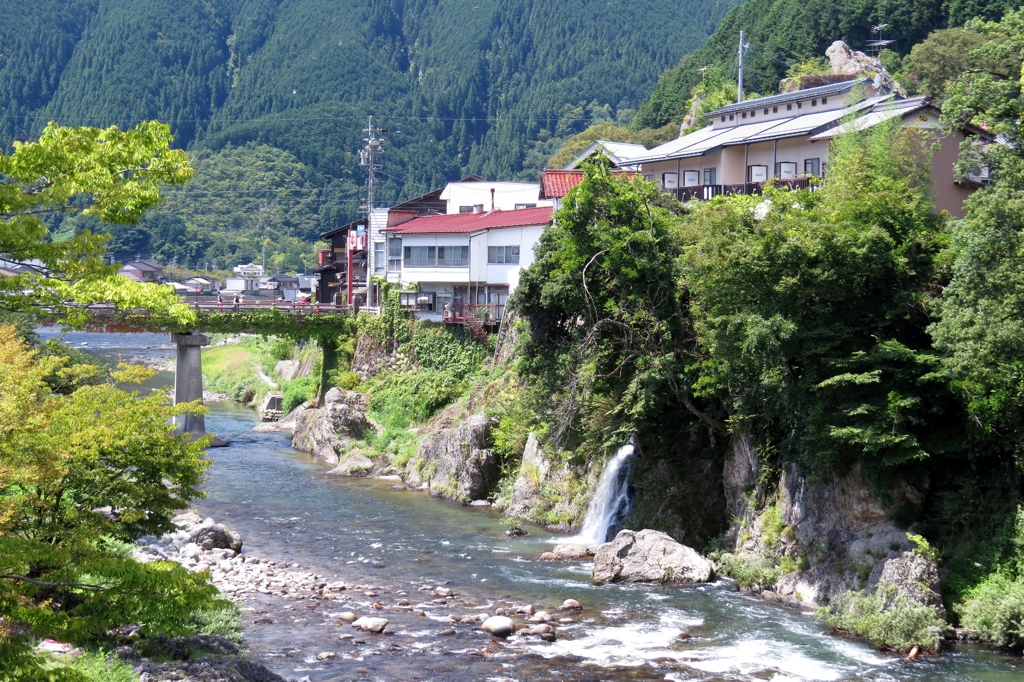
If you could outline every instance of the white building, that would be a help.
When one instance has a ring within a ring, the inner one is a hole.
[[[384,231],[387,237],[386,281],[399,283],[409,291],[402,296],[403,308],[416,311],[419,318],[462,324],[474,320],[483,324],[493,324],[501,319],[507,298],[518,282],[520,270],[534,262],[534,250],[544,230],[551,222],[551,205],[529,208],[423,216],[392,214]]]

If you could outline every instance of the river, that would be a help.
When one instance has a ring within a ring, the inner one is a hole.
[[[229,446],[208,451],[213,463],[197,510],[241,532],[247,553],[296,563],[329,579],[343,579],[353,587],[339,600],[308,609],[309,604],[270,597],[247,601],[244,623],[251,654],[288,679],[333,680],[775,680],[933,680],[996,682],[1024,679],[1024,661],[986,647],[959,645],[939,657],[911,661],[878,653],[860,641],[830,635],[809,615],[741,596],[727,579],[701,587],[591,586],[589,564],[550,564],[534,560],[557,536],[534,526],[524,538],[507,538],[497,512],[439,501],[419,492],[396,490],[396,481],[327,477],[328,466],[311,456],[291,450],[284,435],[253,433],[254,412],[232,403],[214,403],[206,427],[229,441]],[[571,617],[574,623],[559,625],[557,642],[519,641],[497,644],[471,625],[451,625],[440,620],[449,615],[520,609],[528,603],[552,611],[556,618]],[[163,334],[68,333],[65,340],[108,359],[165,357],[174,349]],[[387,617],[391,622],[385,635],[362,635],[336,620],[341,610]],[[420,588],[444,585],[459,595],[442,605]],[[401,594],[426,611],[427,617],[393,607]],[[568,614],[555,611],[565,598],[576,598],[585,609]],[[172,374],[162,371],[153,383],[169,386]],[[336,659],[316,661],[320,652],[336,652]],[[375,600],[388,608],[374,613]],[[57,333],[43,328],[42,337]]]

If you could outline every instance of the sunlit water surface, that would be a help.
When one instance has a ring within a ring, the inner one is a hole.
[[[395,481],[328,477],[325,463],[290,449],[286,436],[253,433],[254,411],[229,403],[214,403],[206,427],[231,442],[228,447],[209,450],[212,465],[199,511],[233,527],[243,535],[246,553],[295,562],[328,578],[378,587],[378,598],[347,590],[343,599],[310,609],[303,602],[269,598],[246,602],[258,613],[245,615],[246,635],[252,654],[287,679],[309,676],[311,680],[775,680],[928,680],[995,682],[1024,680],[1022,660],[981,647],[959,646],[939,658],[911,661],[879,654],[861,642],[829,635],[811,616],[742,597],[727,580],[700,587],[594,586],[589,583],[590,565],[541,563],[533,560],[551,545],[552,533],[533,527],[525,538],[507,539],[497,512],[440,501],[418,492],[394,490]],[[470,625],[456,626],[456,636],[439,636],[448,627],[433,618],[531,604],[552,610],[570,596],[585,605],[573,624],[559,626],[557,642],[515,641],[499,646]],[[110,359],[167,355],[173,348],[165,335],[70,333],[64,339]],[[429,617],[391,609],[379,613],[392,621],[385,636],[361,635],[334,619],[342,609],[373,616],[372,601],[393,605],[400,590]],[[460,595],[453,605],[437,605],[417,587],[445,583]],[[316,661],[317,653],[335,651],[334,660]],[[163,371],[153,383],[169,384],[172,375]]]

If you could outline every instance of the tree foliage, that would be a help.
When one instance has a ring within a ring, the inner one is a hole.
[[[187,436],[172,436],[171,416],[198,409],[196,405],[167,406],[164,393],[142,399],[111,384],[83,385],[64,395],[51,393],[45,380],[64,362],[61,357],[39,355],[18,338],[12,326],[0,327],[0,363],[7,371],[0,373],[0,613],[0,661],[5,671],[35,665],[26,652],[33,636],[80,642],[103,634],[107,629],[130,622],[141,624],[147,632],[177,632],[192,611],[217,606],[215,589],[177,565],[163,562],[141,565],[116,548],[115,540],[130,541],[145,533],[162,533],[173,528],[169,518],[196,497],[206,463],[202,458],[203,441],[189,442]],[[139,381],[146,371],[125,368],[113,374],[113,381]]]
[[[8,309],[31,310],[45,305],[71,324],[82,324],[85,314],[69,305],[108,301],[120,308],[142,308],[165,310],[187,322],[193,312],[178,302],[170,289],[134,283],[116,275],[116,268],[105,263],[104,244],[108,236],[87,231],[67,241],[51,242],[43,218],[49,214],[77,213],[115,224],[136,222],[146,210],[160,202],[160,183],[182,184],[193,174],[184,152],[169,149],[171,138],[167,126],[152,121],[128,130],[48,126],[37,143],[15,143],[13,153],[0,156],[0,257],[32,266],[32,271],[0,280],[0,305]]]

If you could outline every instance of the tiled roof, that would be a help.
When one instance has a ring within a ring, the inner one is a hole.
[[[387,232],[398,235],[446,233],[471,233],[488,229],[540,225],[548,225],[551,221],[552,206],[505,211],[495,211],[487,213],[467,213],[425,216],[417,218],[393,227],[386,228]]]
[[[541,199],[565,198],[571,188],[581,183],[584,177],[584,169],[543,169],[541,179]],[[631,177],[639,174],[634,171],[619,170],[613,169],[611,174]]]

